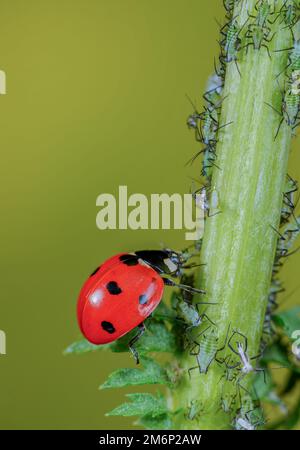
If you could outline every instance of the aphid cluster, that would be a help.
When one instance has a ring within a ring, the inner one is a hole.
[[[272,315],[276,309],[278,294],[284,290],[278,276],[278,272],[287,257],[293,253],[293,245],[300,232],[300,218],[295,217],[296,199],[298,188],[296,181],[288,176],[283,194],[283,200],[278,238],[267,308],[265,318],[260,355],[249,354],[247,337],[238,329],[228,331],[225,341],[220,341],[217,324],[213,323],[205,314],[200,314],[194,305],[181,306],[181,317],[185,316],[186,330],[189,336],[186,343],[191,356],[195,357],[196,365],[188,370],[190,375],[196,369],[201,376],[205,376],[214,363],[224,367],[223,386],[234,383],[237,387],[237,394],[232,396],[232,389],[223,392],[220,407],[230,414],[238,407],[232,426],[237,429],[253,430],[263,424],[263,418],[259,416],[260,408],[253,401],[246,403],[244,399],[250,395],[245,386],[249,377],[258,372],[262,373],[265,379],[265,370],[259,366],[257,362],[273,335]],[[227,99],[223,95],[225,76],[229,65],[236,66],[237,77],[243,77],[239,65],[242,58],[246,58],[249,52],[265,51],[271,60],[274,54],[270,44],[275,35],[272,29],[275,22],[282,24],[282,28],[289,28],[293,35],[293,28],[299,19],[299,2],[292,0],[286,0],[280,9],[275,2],[267,0],[257,0],[255,7],[242,22],[233,10],[240,0],[223,0],[227,23],[221,27],[220,56],[213,75],[209,79],[207,91],[204,95],[205,105],[201,113],[193,104],[194,110],[187,120],[188,127],[194,130],[196,141],[202,146],[191,160],[192,163],[199,155],[203,155],[201,176],[206,180],[200,194],[205,195],[204,207],[209,216],[212,205],[212,176],[213,170],[223,169],[218,166],[217,153],[217,144],[220,137],[220,130],[231,123],[220,123],[222,103]],[[300,119],[300,40],[294,39],[293,47],[288,49],[288,64],[285,70],[283,90],[280,110],[276,111],[281,116],[275,139],[284,123],[294,131]],[[280,86],[283,71],[274,80]],[[201,332],[195,335],[197,327],[202,324]]]
[[[274,330],[272,324],[272,315],[278,307],[278,295],[284,291],[283,286],[279,278],[279,272],[287,258],[293,254],[297,249],[293,250],[296,241],[300,234],[300,217],[296,217],[295,213],[295,209],[297,205],[297,200],[298,186],[297,182],[288,175],[287,176],[285,190],[283,193],[283,200],[281,212],[280,226],[280,230],[274,230],[278,235],[272,274],[271,284],[268,299],[263,331],[263,338],[261,344],[261,351],[265,348],[267,344],[271,341],[274,334]]]
[[[187,118],[187,126],[195,131],[195,138],[197,142],[204,146],[193,157],[190,161],[192,163],[201,154],[203,154],[203,163],[201,175],[206,178],[207,181],[210,182],[212,173],[213,166],[216,166],[216,153],[217,135],[220,128],[219,123],[219,119],[221,102],[222,82],[218,76],[219,75],[214,75],[209,82],[208,89],[204,96],[207,103],[202,112],[198,112],[194,105],[194,112]]]
[[[277,17],[275,11],[271,11],[271,6],[268,0],[259,0],[255,6],[255,14],[249,14],[250,23],[247,28],[246,36],[247,42],[245,46],[247,50],[251,45],[254,50],[260,50],[262,47],[266,49],[269,56],[271,58],[268,45],[272,40],[274,35],[272,35],[271,31],[270,24],[274,23]]]
[[[288,51],[288,63],[286,69],[277,75],[277,80],[281,94],[281,105],[280,110],[278,110],[268,103],[267,104],[280,116],[280,120],[275,137],[275,141],[284,122],[289,126],[294,134],[296,129],[300,122],[300,39],[293,38],[293,47],[288,49],[282,49],[276,51]],[[284,88],[282,89],[278,81],[279,76],[281,76],[283,72],[285,72],[284,83]]]
[[[261,409],[259,407],[249,394],[245,394],[241,403],[241,407],[240,407],[234,420],[233,425],[236,430],[247,430],[251,431],[256,429],[260,426],[264,424],[264,419],[262,415]]]
[[[295,26],[299,19],[299,4],[300,3],[295,0],[286,0],[283,5],[280,11],[281,21],[281,23],[287,25],[285,26],[291,28]]]

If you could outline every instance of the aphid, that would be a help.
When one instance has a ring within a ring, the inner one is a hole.
[[[218,117],[217,112],[215,108],[213,109],[205,108],[205,109],[201,116],[202,125],[200,129],[200,133],[199,140],[205,145],[212,147],[216,144],[216,135],[219,128]]]
[[[292,89],[285,92],[282,108],[283,110],[283,117],[289,127],[295,128],[298,124],[297,122],[299,113],[300,101],[300,97],[298,93],[295,94]]]
[[[222,386],[221,405],[220,405],[222,410],[226,413],[231,413],[233,409],[233,406],[236,400],[237,394],[233,394],[232,391],[231,385],[231,381],[226,380],[222,382]]]
[[[218,353],[224,349],[226,345],[229,329],[228,330],[225,341],[223,346],[218,347],[218,340],[219,342],[218,333],[216,328],[213,324],[200,333],[196,338],[197,339],[201,336],[200,343],[196,342],[190,353],[192,356],[196,356],[197,363],[198,365],[189,369],[189,373],[193,370],[198,368],[200,373],[206,374],[212,362],[215,360],[220,363],[223,363],[223,361],[219,361],[216,357]]]
[[[218,114],[217,110],[220,106],[220,104],[213,107],[205,107],[203,112],[199,113],[191,100],[189,99],[195,111],[188,117],[187,122],[188,127],[195,129],[195,135],[196,141],[200,142],[211,147],[216,144],[216,135],[219,128],[218,119]]]
[[[215,328],[209,327],[202,331],[198,338],[202,335],[201,338],[200,343],[196,343],[190,354],[196,357],[198,366],[189,369],[189,372],[197,368],[199,368],[200,373],[206,374],[209,367],[215,358],[217,354],[218,350],[218,339]]]
[[[197,400],[192,400],[188,408],[188,413],[186,414],[186,418],[189,420],[195,420],[199,415],[203,408],[203,407],[199,401]]]
[[[279,111],[270,104],[266,102],[266,104],[272,108],[281,118],[278,128],[275,135],[274,140],[276,140],[283,122],[285,121],[287,125],[291,127],[293,131],[298,125],[300,106],[300,97],[299,93],[295,93],[291,86],[283,93],[282,92],[282,97],[281,112]]]
[[[250,17],[255,19],[255,24],[259,27],[264,27],[271,13],[271,7],[268,1],[269,0],[258,0],[258,1],[255,6],[256,12],[257,10],[257,15],[255,16],[249,14],[249,18]]]
[[[203,161],[201,175],[207,178],[209,182],[211,178],[212,174],[213,167],[217,167],[219,170],[219,168],[215,163],[217,156],[214,149],[209,147],[205,147]]]
[[[193,304],[190,304],[184,301],[179,301],[177,309],[179,317],[183,319],[184,323],[186,324],[188,328],[196,327],[200,324],[202,319],[201,318],[197,309]]]
[[[232,16],[233,11],[235,4],[235,0],[223,0],[223,4],[225,9],[229,16]]]
[[[122,253],[110,258],[97,268],[83,285],[79,295],[77,307],[77,314],[79,326],[86,339],[96,345],[105,344],[116,340],[135,328],[140,327],[137,335],[131,340],[129,347],[138,363],[138,354],[133,345],[145,330],[143,322],[155,309],[160,304],[165,286],[175,286],[192,293],[204,293],[203,290],[177,283],[169,277],[177,277],[181,273],[185,260],[181,254],[167,249],[165,250],[153,250],[137,251],[133,253]]]
[[[280,23],[284,22],[285,23],[287,27],[292,28],[298,22],[299,18],[299,13],[298,15],[299,8],[296,4],[294,0],[286,0],[283,5],[279,13],[281,15],[282,15],[283,19]]]
[[[218,214],[220,211],[212,213],[211,215],[211,211],[216,211],[219,205],[219,200],[218,193],[216,189],[211,189],[213,190],[209,191],[208,186],[202,186],[199,190],[195,191],[194,194],[198,194],[198,198],[197,198],[199,207],[203,210],[204,214],[208,217],[212,217]]]
[[[271,58],[268,46],[266,45],[273,39],[274,35],[269,38],[271,31],[271,29],[267,26],[267,22],[272,23],[269,19],[270,15],[274,14],[274,12],[271,13],[271,7],[267,0],[259,0],[255,7],[257,13],[256,17],[251,15],[248,16],[255,19],[254,23],[249,24],[246,34],[246,38],[251,40],[251,42],[248,42],[245,47],[248,48],[251,44],[255,50],[259,50],[262,46],[266,48],[269,56]]]
[[[198,305],[213,305],[216,303],[202,302],[198,302],[194,304],[190,303],[185,299],[177,303],[177,309],[178,317],[183,320],[186,326],[186,331],[194,328],[198,326],[202,323],[204,318],[210,322],[210,320],[206,314],[204,313],[200,315],[198,309]]]
[[[225,51],[220,57],[220,61],[228,63],[234,61],[237,69],[240,75],[240,71],[237,62],[237,58],[238,52],[241,48],[241,39],[239,36],[242,30],[244,25],[241,27],[239,27],[237,20],[233,19],[230,23],[225,25],[221,30],[221,34],[225,36],[225,37],[221,43],[222,51]],[[223,31],[225,27],[228,27],[226,32]]]

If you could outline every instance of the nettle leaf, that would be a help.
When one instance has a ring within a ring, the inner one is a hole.
[[[144,334],[134,346],[141,355],[151,352],[169,352],[174,353],[177,349],[177,343],[175,335],[169,330],[163,322],[159,322],[151,319],[147,322],[147,328]],[[68,347],[64,352],[65,355],[70,354],[79,354],[109,349],[110,350],[117,353],[124,352],[128,352],[129,342],[137,334],[137,330],[133,329],[129,333],[117,340],[105,345],[95,345],[90,343],[85,339],[75,342]]]
[[[168,414],[164,414],[156,417],[152,417],[151,415],[146,415],[142,417],[134,424],[139,425],[140,425],[149,430],[168,430],[172,429],[172,423],[171,416]]]
[[[136,350],[142,355],[151,352],[169,352],[174,353],[177,349],[177,342],[174,334],[169,330],[167,328],[165,324],[158,322],[152,321],[147,322],[147,329],[145,332],[135,345]],[[123,352],[128,351],[128,346],[129,342],[136,333],[136,330],[134,330],[125,336],[117,341],[110,344],[109,347],[113,352]]]
[[[153,319],[155,319],[157,321],[168,321],[173,322],[176,318],[176,313],[167,306],[165,302],[162,301],[154,311],[152,315]]]
[[[176,339],[172,332],[163,324],[161,323],[150,322],[147,331],[138,342],[136,346],[137,350],[142,353],[155,352],[175,352],[177,349]]]
[[[166,370],[153,360],[148,358],[142,357],[141,362],[145,369],[138,369],[136,368],[132,369],[126,368],[118,370],[109,375],[108,379],[100,387],[100,389],[113,388],[117,388],[129,386],[149,384],[161,384],[170,385],[172,384],[167,374]]]
[[[134,416],[138,415],[156,417],[161,416],[167,413],[167,408],[165,400],[161,395],[154,396],[154,395],[147,393],[135,393],[125,395],[132,401],[129,403],[124,403],[106,414],[108,416]]]
[[[66,355],[71,354],[80,354],[97,351],[101,349],[102,350],[104,346],[95,345],[91,343],[84,339],[83,340],[77,341],[73,343],[66,348],[63,353]]]
[[[273,318],[274,323],[282,329],[289,338],[291,338],[294,331],[296,330],[300,330],[300,306],[278,313],[274,314],[272,318]]]

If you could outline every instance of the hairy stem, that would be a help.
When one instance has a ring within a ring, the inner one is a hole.
[[[272,41],[255,50],[243,34],[241,49],[238,53],[237,65],[234,60],[227,63],[226,74],[220,120],[220,129],[216,148],[217,158],[212,177],[210,189],[218,203],[206,221],[200,262],[204,265],[199,276],[199,285],[207,291],[205,301],[219,303],[208,307],[206,312],[210,320],[216,324],[218,335],[218,348],[226,343],[222,359],[231,352],[227,344],[233,330],[237,330],[248,339],[248,356],[253,357],[259,353],[259,349],[277,239],[281,210],[292,131],[284,120],[274,141],[281,118],[283,80],[284,74],[278,77],[288,64],[288,51],[273,52],[291,47],[292,36],[289,28],[285,28],[279,19],[267,24],[271,31]],[[186,418],[186,414],[178,415],[177,427],[181,428],[210,429],[227,429],[232,427],[232,422],[238,411],[240,393],[250,389],[252,374],[230,381],[226,381],[226,365],[214,360],[206,374],[195,370],[185,377],[173,398],[173,408],[179,411],[196,400],[201,404],[198,416],[192,421]],[[239,26],[247,29],[248,12],[255,16],[257,0],[239,1],[232,16],[237,18]],[[229,414],[220,407],[226,391],[227,396],[235,399]],[[186,354],[181,364],[186,368],[195,367],[195,357]],[[280,11],[283,1],[276,1],[276,10]],[[202,323],[198,328],[198,334],[207,324]],[[270,2],[273,11],[275,2]],[[256,360],[252,360],[253,365],[257,364]]]

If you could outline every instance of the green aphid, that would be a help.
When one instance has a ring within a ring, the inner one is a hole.
[[[283,19],[281,23],[284,22],[287,26],[291,28],[296,24],[299,19],[299,7],[294,0],[286,0],[283,5],[280,11],[280,14],[282,14]]]
[[[300,101],[300,73],[293,73],[287,84],[287,87],[284,93],[282,93],[282,97],[281,112],[275,108],[270,104],[266,102],[266,104],[274,110],[281,118],[274,140],[276,140],[283,122],[285,121],[287,125],[291,127],[293,131],[297,127],[299,123]]]
[[[289,89],[285,92],[282,107],[283,113],[283,117],[287,124],[287,125],[292,127],[292,128],[296,127],[299,113],[300,101],[300,97],[299,93],[295,93],[292,89]]]
[[[207,146],[204,151],[204,155],[202,165],[202,170],[201,175],[209,179],[211,178],[213,169],[213,166],[216,166],[215,161],[217,157],[215,151],[215,149],[208,146]]]
[[[270,5],[267,0],[262,0],[257,3],[255,7],[257,11],[257,15],[255,16],[250,15],[248,16],[255,19],[254,23],[250,24],[246,34],[246,38],[252,40],[246,46],[247,49],[251,44],[255,50],[259,50],[262,47],[266,47],[269,57],[271,57],[268,48],[267,43],[271,42],[274,35],[270,38],[269,37],[271,30],[267,25],[267,22],[271,23],[268,17],[272,14]]]
[[[279,50],[275,50],[275,52],[289,51],[288,58],[288,63],[286,67],[278,74],[276,78],[278,78],[282,73],[286,71],[286,75],[288,79],[288,83],[291,83],[293,79],[298,74],[300,70],[300,38],[299,40],[295,40],[292,48]]]
[[[236,20],[234,20],[230,23],[229,23],[227,31],[225,35],[225,39],[221,43],[224,49],[225,55],[220,58],[228,63],[232,61],[237,61],[237,54],[241,47],[241,40],[239,36],[241,29],[238,24]],[[221,29],[221,33],[224,34],[224,33]]]
[[[218,351],[218,339],[215,328],[211,328],[211,330],[202,337],[199,348],[199,352],[197,356],[196,356],[199,367],[200,373],[207,373],[209,367],[215,358]]]
[[[266,27],[262,27],[255,24],[251,24],[253,25],[250,25],[247,31],[246,36],[247,39],[251,39],[252,42],[248,42],[246,46],[247,49],[251,44],[255,50],[259,50],[262,47],[266,48],[268,52],[269,56],[270,56],[269,50],[267,45],[265,44],[271,42],[272,38],[268,39],[269,36],[271,31],[270,28]]]
[[[224,8],[225,8],[227,12],[231,14],[233,11],[235,3],[235,0],[223,0]]]
[[[235,419],[235,429],[242,430],[254,430],[265,423],[262,411],[257,400],[256,401],[252,399],[251,395],[246,393],[243,396],[241,400],[241,406]]]
[[[237,394],[233,394],[232,391],[232,383],[228,381],[223,381],[222,393],[221,400],[221,407],[224,412],[228,414],[232,413],[234,403],[235,403],[236,398]]]
[[[177,307],[177,311],[179,316],[189,328],[195,327],[199,325],[201,322],[201,318],[197,310],[196,306],[195,306],[184,301],[179,301]]]
[[[221,96],[217,89],[211,89],[206,92],[203,97],[206,102],[213,106],[217,105],[220,101]]]
[[[269,0],[263,0],[259,2],[256,4],[257,15],[255,18],[255,22],[257,26],[263,28],[265,25],[271,13],[271,7],[268,1]],[[259,7],[258,4],[258,3],[259,3]]]
[[[187,420],[194,420],[198,417],[201,412],[203,408],[203,407],[201,404],[198,400],[192,400],[189,406],[188,407],[188,411],[186,415]]]
[[[295,39],[294,44],[292,51],[289,54],[289,63],[287,67],[288,71],[288,76],[291,77],[292,77],[293,72],[298,71],[300,71],[300,40],[296,40]]]
[[[215,359],[217,354],[221,349],[218,348],[218,337],[216,328],[211,326],[204,330],[201,334],[201,338],[199,342],[195,345],[194,350],[190,353],[196,356],[197,361],[199,370],[201,374],[206,374],[211,364]],[[195,368],[189,370],[193,370]]]
[[[233,14],[234,8],[240,1],[241,0],[223,0],[223,4],[225,9],[227,13],[227,18],[231,18]]]
[[[215,145],[216,143],[216,134],[218,130],[219,125],[218,124],[218,115],[216,109],[210,109],[208,108],[202,113],[201,117],[202,121],[201,130],[202,137],[201,135],[201,142],[202,142],[206,145]]]

